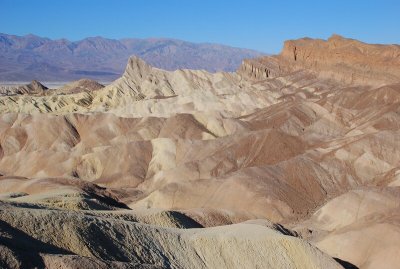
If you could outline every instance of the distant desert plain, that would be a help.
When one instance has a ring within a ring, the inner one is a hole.
[[[145,62],[146,54],[129,57],[122,53],[117,56],[128,61],[121,77],[110,82],[119,69],[114,65],[110,75],[94,78],[67,68],[59,81],[82,77],[62,85],[45,83],[55,68],[42,64],[43,77],[23,85],[2,85],[0,89],[0,268],[330,268],[391,269],[400,266],[400,45],[368,44],[334,34],[327,40],[306,38],[286,41],[280,54],[269,56],[252,51],[230,51],[232,55],[242,52],[232,63],[221,59],[218,68],[207,67],[208,58],[191,64],[194,69],[176,69],[179,63]],[[53,51],[75,49],[96,44],[104,49],[110,44],[128,47],[130,41],[88,40],[84,44],[65,41],[46,41],[30,36],[45,46],[53,46]],[[15,71],[0,72],[6,81],[18,77],[22,69],[14,61]],[[159,40],[146,40],[158,44],[157,54],[167,47],[170,54],[180,50],[171,50],[171,39],[162,47]],[[202,51],[215,51],[216,46],[207,45]],[[236,72],[231,70],[240,57]],[[8,35],[7,40],[21,40]],[[196,49],[185,43],[185,49]],[[39,71],[30,68],[31,75]]]

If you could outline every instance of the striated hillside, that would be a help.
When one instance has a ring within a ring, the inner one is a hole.
[[[49,267],[73,268],[79,263],[91,268],[130,268],[136,266],[147,268],[252,268],[257,267],[290,268],[396,268],[400,262],[398,254],[400,230],[399,200],[400,160],[400,85],[397,46],[369,45],[333,35],[328,41],[305,39],[288,41],[280,55],[247,60],[233,73],[186,70],[168,71],[156,68],[137,57],[130,57],[123,76],[106,86],[87,80],[81,80],[57,89],[21,92],[12,87],[0,95],[0,200],[0,235],[3,240],[0,262],[12,268],[23,268],[28,259]],[[18,247],[22,239],[30,243],[26,248]],[[62,224],[64,231],[54,230]]]

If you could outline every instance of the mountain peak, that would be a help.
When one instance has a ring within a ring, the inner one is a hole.
[[[143,77],[151,71],[152,67],[143,60],[137,56],[133,55],[129,59],[125,69],[124,76],[130,77],[134,77],[138,76],[141,78]]]
[[[36,80],[34,80],[30,83],[25,85],[19,86],[14,89],[13,88],[14,93],[21,94],[41,94],[45,91],[49,89],[38,81]]]
[[[328,41],[331,40],[346,40],[349,38],[346,38],[338,34],[335,34],[335,33],[331,35],[328,39]]]

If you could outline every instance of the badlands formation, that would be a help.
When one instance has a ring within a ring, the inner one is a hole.
[[[199,70],[166,71],[152,67],[137,57],[130,58],[123,76],[107,86],[88,80],[81,80],[57,89],[49,89],[35,81],[23,87],[4,87],[0,89],[0,267],[9,268],[327,268],[400,268],[400,45],[371,45],[334,35],[327,40],[300,39],[286,42],[280,55],[246,60],[235,73],[210,73]]]

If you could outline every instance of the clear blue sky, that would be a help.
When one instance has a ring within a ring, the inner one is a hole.
[[[0,0],[0,32],[19,35],[31,33],[52,38],[66,38],[72,40],[77,40],[90,36],[102,36],[110,38],[139,37],[169,37],[196,42],[211,42],[249,48],[271,53],[280,52],[283,40],[303,37],[326,38],[335,33],[371,43],[400,43],[400,0],[368,0],[304,1],[298,0],[294,1],[230,0],[127,0]]]

